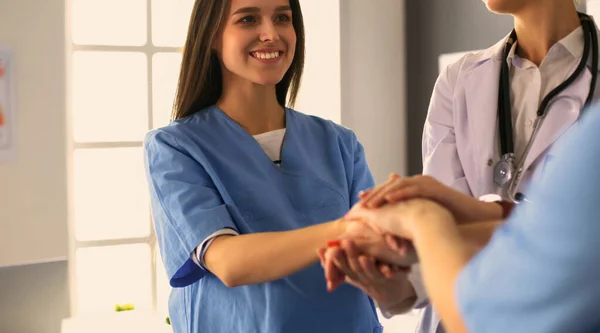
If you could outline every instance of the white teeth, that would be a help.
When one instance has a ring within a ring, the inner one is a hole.
[[[253,56],[260,59],[265,59],[265,60],[277,58],[279,56],[279,52],[277,51],[275,52],[264,53],[260,52],[253,52]]]

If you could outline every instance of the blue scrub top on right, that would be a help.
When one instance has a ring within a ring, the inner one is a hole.
[[[469,331],[480,333],[532,332],[539,333],[567,333],[600,332],[600,108],[596,107],[585,111],[587,115],[560,143],[559,152],[549,163],[543,180],[533,185],[528,198],[531,202],[520,204],[507,222],[496,231],[488,246],[479,253],[461,272],[456,282],[456,292],[460,311]]]

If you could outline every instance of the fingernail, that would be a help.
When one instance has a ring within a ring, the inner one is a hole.
[[[330,292],[331,292],[332,286],[331,280],[330,282],[328,279],[327,284],[327,291]]]
[[[339,240],[331,240],[327,242],[327,246],[330,247],[340,247],[341,245],[341,241]]]

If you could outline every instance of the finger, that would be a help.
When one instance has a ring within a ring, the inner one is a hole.
[[[410,270],[410,266],[405,267],[397,265],[388,265],[391,273],[392,278],[394,278],[401,274],[405,275],[409,273],[411,269]]]
[[[345,222],[346,221],[359,221],[366,222],[370,220],[375,213],[375,211],[367,208],[363,206],[364,207],[358,208],[360,209],[353,208],[352,210],[348,211],[344,217]]]
[[[397,178],[391,178],[387,180],[387,181],[371,189],[368,194],[361,198],[361,201],[363,205],[370,208],[371,203],[373,199],[374,198],[378,196],[387,186],[395,182]]]
[[[369,196],[370,192],[371,193],[374,188],[370,188],[370,189],[359,191],[358,196],[361,200],[365,197]],[[399,178],[400,176],[395,173],[391,173],[388,177],[388,180],[393,180]]]
[[[359,255],[357,248],[354,246],[352,241],[346,240],[342,240],[342,247],[346,255],[346,260],[349,267],[352,272],[352,278],[356,280],[361,280],[359,276],[362,272],[362,268],[360,264],[358,259]]]
[[[396,189],[391,191],[385,195],[385,200],[389,203],[394,203],[414,198],[421,197],[425,195],[420,189],[417,185],[406,186],[401,188],[400,187]]]
[[[381,280],[385,277],[378,269],[375,263],[375,258],[362,255],[359,257],[359,261],[362,267],[364,273],[365,279],[374,282]]]
[[[398,191],[407,185],[407,179],[396,178],[390,181],[376,193],[372,195],[368,201],[364,200],[364,205],[369,208],[376,208],[381,206],[387,203],[387,196],[392,193]]]
[[[337,248],[332,250],[332,258],[333,262],[337,267],[344,275],[354,277],[355,273],[351,268],[347,260],[347,256],[345,251],[340,248]]]
[[[361,200],[365,197],[369,195],[369,193],[373,190],[371,189],[367,189],[369,190],[360,191],[358,194],[359,199],[361,199]]]
[[[336,273],[334,274],[337,274],[337,278],[333,280],[329,281],[328,280],[327,287],[329,292],[333,292],[338,287],[342,284],[344,283],[346,276],[336,265],[335,267]]]
[[[392,266],[391,266],[387,264],[380,264],[379,266],[379,270],[380,272],[385,278],[390,279],[394,278],[397,271],[395,273],[393,270]]]
[[[322,267],[325,268],[325,257],[326,249],[324,248],[320,248],[316,250],[316,251],[319,257],[320,261]]]
[[[325,276],[328,283],[336,283],[343,279],[343,273],[341,269],[336,265],[334,258],[335,254],[333,249],[328,249],[325,258],[326,258],[325,271]]]
[[[387,246],[392,250],[398,252],[400,252],[402,248],[403,242],[402,244],[402,239],[393,235],[389,234],[384,234],[384,240]]]
[[[366,285],[360,281],[355,280],[348,276],[346,276],[344,280],[344,282],[345,282],[356,287],[357,288],[365,290]]]

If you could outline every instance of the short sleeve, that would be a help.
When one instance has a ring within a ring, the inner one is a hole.
[[[460,273],[455,285],[459,310],[470,332],[595,332],[600,330],[600,282],[599,238],[600,232],[600,174],[598,170],[600,163],[600,109],[595,108],[587,111],[594,116],[584,119],[581,126],[562,142],[555,162],[549,168],[543,182],[532,184],[528,202],[517,206],[507,223],[497,229],[490,242]]]
[[[359,200],[358,196],[359,192],[366,190],[373,187],[375,185],[374,180],[368,165],[363,147],[361,143],[357,140],[355,135],[353,135],[354,141],[354,160],[353,175],[351,187],[350,200],[352,206],[358,202]]]
[[[181,287],[194,283],[207,273],[191,259],[191,255],[202,241],[217,231],[226,228],[237,230],[230,214],[211,178],[200,163],[189,153],[195,148],[189,145],[184,149],[173,134],[160,130],[156,130],[147,134],[145,142],[145,167],[151,200],[152,214],[161,255],[172,287]]]

